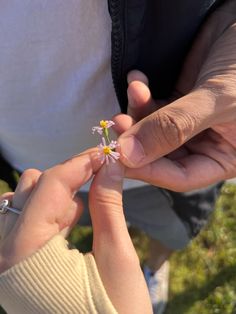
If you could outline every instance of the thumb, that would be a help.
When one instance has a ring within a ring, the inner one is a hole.
[[[122,198],[122,187],[124,172],[124,167],[121,163],[117,162],[102,166],[102,167],[96,175],[91,185],[89,196],[89,205],[93,228],[94,237],[93,248],[95,256],[97,252],[101,253],[101,249],[113,252],[114,248],[126,243],[127,239],[129,236],[127,229],[123,211]]]
[[[138,122],[120,136],[118,140],[120,146],[121,156],[121,160],[127,167],[137,168],[145,165],[171,152],[179,147],[192,137],[210,126],[211,122],[216,114],[215,109],[214,96],[210,93],[208,91],[199,89],[183,97],[160,109]]]
[[[90,189],[89,196],[89,205],[93,228],[93,251],[98,270],[105,288],[110,299],[118,313],[135,313],[139,314],[152,312],[148,293],[144,278],[141,270],[138,258],[129,235],[126,224],[123,212],[122,199],[122,184],[124,173],[124,167],[118,162],[104,165],[95,176]]]

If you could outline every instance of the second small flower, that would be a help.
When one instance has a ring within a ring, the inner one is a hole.
[[[115,151],[118,146],[118,145],[117,141],[110,140],[109,135],[109,130],[107,130],[115,124],[112,120],[101,120],[99,124],[99,126],[94,126],[92,129],[92,133],[98,132],[99,135],[102,135],[102,141],[103,142],[98,145],[99,151],[99,155],[102,163],[106,162],[108,165],[110,161],[114,163],[119,159],[120,155],[119,153]]]

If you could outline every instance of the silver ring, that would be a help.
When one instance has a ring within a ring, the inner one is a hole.
[[[0,204],[0,214],[5,214],[9,211],[19,215],[21,212],[21,210],[14,208],[10,206],[10,201],[6,199],[4,199]]]

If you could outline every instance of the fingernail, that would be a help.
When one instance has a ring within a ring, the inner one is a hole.
[[[123,180],[124,174],[124,167],[121,163],[117,162],[113,163],[109,163],[109,165],[107,167],[107,172],[108,178],[109,178],[113,181],[119,182]]]
[[[131,166],[135,167],[139,165],[145,158],[145,153],[142,145],[138,139],[133,136],[126,136],[128,137],[119,138],[118,143],[119,141],[121,153],[125,158],[130,165]]]

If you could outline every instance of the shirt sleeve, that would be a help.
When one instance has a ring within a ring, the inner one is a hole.
[[[93,255],[91,253],[84,255],[75,249],[69,249],[68,243],[61,235],[57,235],[48,242],[45,246],[29,257],[0,275],[0,304],[6,311],[9,314],[55,313],[72,313],[91,314],[99,313],[106,314],[117,314],[106,292],[99,275]]]

